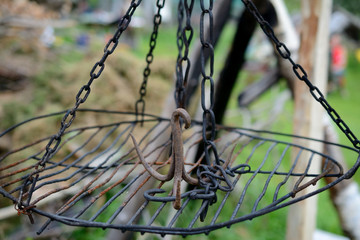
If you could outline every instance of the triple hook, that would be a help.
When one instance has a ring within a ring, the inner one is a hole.
[[[178,211],[181,207],[181,181],[183,180],[188,183],[192,185],[199,185],[199,180],[190,176],[186,171],[184,165],[183,145],[181,125],[180,122],[180,116],[184,121],[184,125],[185,129],[189,128],[191,124],[191,120],[190,116],[186,110],[182,108],[177,108],[173,113],[171,119],[172,141],[172,159],[169,171],[166,175],[161,174],[152,168],[145,159],[136,141],[134,136],[130,134],[138,156],[144,167],[151,176],[160,181],[169,181],[174,178],[173,187],[173,195],[175,195],[175,200],[173,203],[173,207]]]

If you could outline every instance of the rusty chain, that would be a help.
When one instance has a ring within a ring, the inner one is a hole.
[[[327,112],[331,118],[337,125],[339,128],[346,136],[351,142],[356,149],[360,149],[360,142],[355,135],[344,121],[333,107],[329,103],[325,98],[324,94],[315,86],[311,82],[308,77],[307,73],[302,66],[295,62],[291,57],[291,53],[287,46],[277,38],[272,28],[268,22],[264,19],[255,5],[251,0],[242,0],[242,1],[250,13],[254,16],[256,20],[259,24],[263,31],[267,36],[273,43],[277,51],[283,59],[287,60],[291,63],[293,71],[298,79],[304,82],[308,87],[311,94],[316,101],[320,103]]]

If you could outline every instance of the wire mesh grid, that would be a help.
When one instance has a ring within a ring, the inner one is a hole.
[[[296,136],[278,134],[269,132],[217,126],[215,143],[223,166],[211,171],[205,171],[208,166],[202,163],[203,155],[192,162],[202,139],[202,122],[193,121],[191,127],[183,132],[185,168],[189,174],[205,181],[215,181],[216,188],[211,191],[182,182],[181,193],[181,206],[179,210],[175,210],[172,205],[175,200],[171,181],[159,181],[150,176],[139,159],[130,136],[130,132],[137,139],[141,150],[153,169],[163,173],[168,171],[171,160],[171,137],[170,120],[147,114],[143,124],[135,120],[135,114],[111,111],[83,109],[78,111],[78,118],[90,119],[105,115],[108,122],[101,125],[89,123],[80,127],[74,126],[64,133],[61,144],[43,169],[35,169],[45,149],[44,144],[52,137],[42,136],[35,131],[30,144],[18,145],[0,157],[0,193],[15,203],[23,190],[22,200],[31,211],[49,218],[37,232],[42,233],[52,221],[58,221],[69,225],[89,227],[115,228],[124,231],[132,231],[184,235],[205,233],[265,214],[304,199],[327,189],[344,179],[350,178],[357,169],[359,164],[358,151],[353,148],[310,139],[303,140],[336,148],[340,148],[358,160],[348,172],[337,161],[328,155],[291,143]],[[21,136],[23,128],[43,126],[51,119],[56,119],[64,113],[58,113],[30,119],[3,132],[0,136],[9,134]],[[311,187],[324,177],[330,179],[328,184],[311,190],[304,195],[302,191]],[[40,173],[37,182],[30,197],[31,181],[26,181],[33,172]],[[53,203],[56,198],[56,209],[52,212],[45,208],[46,204]],[[301,170],[298,166],[300,162],[305,163],[306,168]],[[323,166],[314,171],[313,165]]]

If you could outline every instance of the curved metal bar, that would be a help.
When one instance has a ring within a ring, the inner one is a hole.
[[[193,189],[195,190],[188,191],[182,194],[181,195],[181,199],[187,198],[188,197],[191,199],[212,200],[215,196],[215,192],[205,193],[205,189]],[[176,200],[176,196],[172,196],[160,197],[153,196],[156,194],[164,193],[166,191],[162,189],[151,189],[144,192],[144,198],[149,201],[160,202],[171,202]]]
[[[150,166],[146,161],[142,153],[139,148],[134,136],[131,133],[129,134],[132,139],[135,149],[140,160],[144,167],[150,175],[160,181],[168,181],[172,179],[174,175],[174,170],[173,172],[174,166],[173,161],[171,164],[169,173],[165,175],[159,173]]]

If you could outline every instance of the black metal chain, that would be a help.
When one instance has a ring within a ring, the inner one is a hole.
[[[61,137],[66,129],[70,127],[76,115],[76,112],[80,105],[85,102],[88,97],[90,93],[92,84],[95,79],[99,78],[105,67],[105,62],[109,55],[113,53],[117,46],[121,35],[126,30],[130,23],[132,17],[137,7],[138,7],[142,0],[132,0],[130,6],[125,14],[121,19],[118,25],[117,30],[114,34],[112,38],[109,40],[104,49],[104,53],[102,57],[99,61],[95,63],[90,72],[90,78],[87,84],[83,85],[80,89],[76,96],[76,100],[74,105],[72,109],[67,112],[62,119],[60,128],[57,134],[53,136],[47,144],[45,153],[39,163],[40,166],[44,166],[44,165],[52,154],[56,151],[61,141]]]
[[[147,86],[148,79],[151,73],[151,71],[150,66],[154,59],[153,52],[156,46],[159,27],[162,21],[162,18],[161,11],[165,4],[165,0],[157,0],[156,7],[157,5],[157,11],[153,19],[153,30],[151,35],[150,36],[150,40],[149,44],[150,48],[146,56],[146,62],[147,64],[143,72],[143,81],[139,90],[140,98],[136,101],[135,105],[135,109],[136,117],[137,119],[140,111],[142,118],[143,121],[144,117],[145,107],[145,102],[144,97],[146,96]]]
[[[200,0],[200,4],[202,12],[200,18],[200,35],[201,49],[200,53],[201,69],[202,78],[201,85],[201,106],[203,110],[203,130],[204,148],[205,158],[207,165],[211,165],[210,156],[211,149],[215,157],[216,164],[220,166],[220,160],[214,142],[215,134],[215,115],[213,111],[214,101],[214,82],[213,78],[214,72],[214,59],[213,36],[213,0],[208,0],[207,6],[205,5],[204,0]],[[208,53],[209,59],[209,69],[207,73],[206,69],[206,61],[205,57]],[[206,86],[207,82],[210,86],[209,96],[206,96]],[[206,22],[208,22],[209,27],[205,27]],[[208,29],[208,34],[205,33],[205,29]],[[206,98],[208,98],[209,105],[206,102]],[[208,136],[207,131],[210,130],[210,134]]]
[[[180,0],[178,4],[178,16],[177,14],[178,20],[177,39],[178,54],[175,72],[176,70],[176,82],[174,96],[177,109],[178,107],[179,109],[180,102],[178,90],[180,86],[178,85],[182,85],[182,76],[183,78],[182,66],[180,63],[180,61],[182,57],[183,48],[184,44],[182,35],[182,31],[183,27],[182,27],[184,16],[184,4],[183,0]]]
[[[176,66],[176,80],[175,101],[178,108],[184,108],[186,99],[185,101],[186,96],[185,91],[188,79],[188,75],[190,70],[191,64],[189,57],[189,47],[193,37],[193,29],[191,25],[191,16],[194,4],[194,0],[180,0],[178,7],[178,21],[177,38],[178,54]],[[184,12],[186,17],[184,28],[183,26],[184,16]],[[185,72],[183,67],[185,63]]]
[[[90,93],[92,84],[95,79],[99,78],[105,67],[105,62],[109,55],[113,53],[117,46],[121,35],[126,30],[130,23],[133,15],[136,9],[140,4],[143,0],[132,0],[128,9],[124,15],[120,20],[118,24],[117,29],[113,36],[107,43],[105,46],[103,55],[99,61],[95,63],[90,72],[90,78],[87,84],[83,85],[78,92],[76,96],[76,100],[74,105],[72,109],[68,110],[61,120],[61,125],[59,130],[57,134],[53,135],[46,146],[44,155],[42,156],[40,160],[35,167],[35,171],[28,176],[25,180],[19,195],[17,206],[20,210],[25,208],[24,203],[23,205],[22,200],[25,190],[29,183],[31,183],[31,187],[28,193],[27,205],[29,205],[39,174],[45,167],[46,163],[55,153],[61,142],[61,137],[64,133],[66,129],[70,127],[76,116],[76,112],[81,104],[85,102],[88,97]],[[41,167],[39,170],[39,166]]]
[[[332,119],[351,142],[356,149],[360,149],[360,142],[344,121],[332,106],[328,102],[322,92],[315,86],[311,82],[308,78],[308,75],[302,66],[295,62],[291,57],[291,53],[285,44],[278,39],[275,35],[274,31],[268,22],[264,19],[255,5],[251,0],[242,0],[249,12],[254,16],[256,20],[259,24],[263,31],[267,36],[274,44],[278,53],[279,53],[281,57],[288,60],[292,65],[293,71],[298,79],[306,83],[312,96],[313,96],[315,100],[319,102],[327,112]]]

